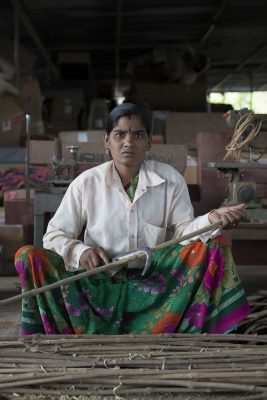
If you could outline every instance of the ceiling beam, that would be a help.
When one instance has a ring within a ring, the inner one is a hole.
[[[117,91],[119,86],[120,70],[120,48],[121,32],[122,12],[122,0],[117,0],[117,9],[116,28],[116,33],[115,52],[115,91]]]
[[[60,45],[54,45],[48,46],[48,50],[52,52],[70,51],[74,52],[79,51],[97,51],[108,50],[113,51],[116,47],[115,43],[91,43],[85,42],[84,44],[80,42],[81,43],[76,43],[76,45],[72,44]],[[152,42],[152,41],[149,43],[136,43],[124,44],[120,44],[120,49],[128,50],[135,49],[149,49],[153,48],[158,45],[160,45],[160,42]],[[24,41],[25,45],[27,44]]]
[[[267,43],[266,42],[256,47],[258,48],[254,50],[242,61],[231,71],[224,76],[217,84],[212,87],[211,91],[218,91],[222,86],[232,75],[233,74],[239,71],[252,59],[257,55],[264,49],[267,47]]]
[[[20,89],[21,79],[21,71],[20,64],[21,66],[20,47],[20,15],[17,6],[15,6],[14,9],[14,59],[15,73],[15,77],[16,87]]]
[[[122,12],[122,17],[136,17],[173,16],[175,15],[181,17],[185,16],[189,16],[197,14],[205,14],[213,11],[213,6],[205,5],[194,5],[194,7],[188,6],[167,6],[163,5],[161,6],[143,7],[139,6],[131,9],[130,8],[126,9],[125,6]],[[71,16],[72,18],[89,17],[112,17],[117,18],[117,12],[110,10],[107,8],[100,9],[99,11],[91,8],[87,6],[83,7],[71,7],[67,8],[67,4],[65,4],[64,10],[61,8],[51,8],[49,4],[49,8],[44,8],[36,9],[35,12],[44,13],[49,12],[58,13],[62,13],[66,16]]]
[[[48,67],[54,75],[59,75],[59,72],[56,66],[51,60],[50,56],[47,51],[45,47],[37,33],[31,21],[21,3],[20,0],[10,0],[14,8],[14,9],[18,10],[20,18],[21,21],[28,31],[32,38],[34,42],[37,46],[39,50],[46,62]]]
[[[203,45],[206,41],[214,29],[215,29],[216,23],[220,16],[222,14],[228,3],[228,0],[224,0],[220,5],[212,17],[212,22],[210,26],[206,32],[202,37],[200,41],[200,45]]]
[[[251,73],[252,77],[256,75],[254,74],[260,73],[262,71],[266,70],[267,64],[267,62],[265,62],[260,65],[252,70],[251,69],[250,75]],[[266,90],[267,81],[267,77],[266,79],[266,82],[261,84],[255,88],[252,89],[256,91]]]

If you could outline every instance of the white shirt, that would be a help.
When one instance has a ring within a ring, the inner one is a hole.
[[[133,203],[129,198],[122,185],[121,180],[112,160],[80,174],[69,186],[58,209],[48,225],[46,233],[43,238],[43,244],[45,248],[53,250],[63,257],[66,269],[72,271],[81,268],[79,261],[81,254],[88,248],[100,246],[107,252],[110,258],[123,252],[145,246],[152,247],[172,237],[190,233],[210,224],[208,217],[208,213],[194,219],[193,210],[186,183],[182,175],[170,165],[150,160],[142,163],[139,173],[139,179]],[[192,240],[200,239],[205,243],[209,238],[218,235],[218,231],[202,234]],[[85,225],[84,241],[79,241],[78,238]]]

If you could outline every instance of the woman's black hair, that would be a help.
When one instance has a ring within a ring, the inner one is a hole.
[[[117,122],[119,118],[126,116],[134,115],[138,115],[140,117],[143,124],[146,129],[148,135],[152,134],[151,133],[151,119],[148,111],[144,108],[135,104],[131,103],[122,103],[114,108],[109,114],[107,119],[106,126],[106,131],[109,136],[110,133],[116,125]]]

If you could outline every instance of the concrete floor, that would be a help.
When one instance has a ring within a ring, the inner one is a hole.
[[[6,305],[0,306],[0,335],[14,335],[18,334],[18,331],[20,322],[21,300],[16,302],[12,303]],[[20,293],[19,281],[17,277],[0,276],[0,300],[16,295]]]
[[[241,265],[237,267],[239,275],[244,284],[247,295],[253,294],[259,290],[267,290],[267,265],[259,265],[255,266],[251,265]],[[17,335],[20,323],[21,301],[17,301],[6,305],[0,306],[0,335]],[[17,277],[13,276],[0,276],[0,300],[19,294],[20,290],[19,281]]]

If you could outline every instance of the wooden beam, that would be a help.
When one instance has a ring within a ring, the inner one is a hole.
[[[18,10],[21,22],[22,22],[28,31],[38,48],[46,62],[48,67],[54,75],[59,75],[59,72],[56,66],[51,60],[50,55],[49,55],[36,30],[27,14],[20,1],[21,0],[10,0],[14,8],[14,9]]]

